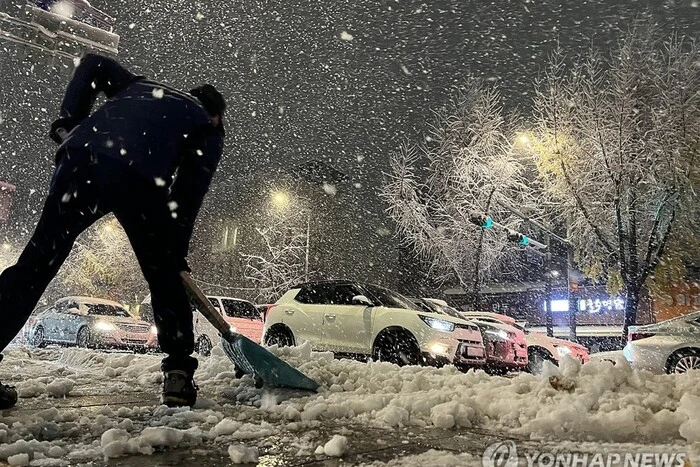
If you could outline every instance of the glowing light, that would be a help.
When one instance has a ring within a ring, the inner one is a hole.
[[[518,143],[525,145],[529,144],[531,140],[529,136],[527,134],[523,133],[519,133],[516,138]]]
[[[290,199],[288,194],[282,191],[276,191],[271,194],[271,200],[274,206],[281,209],[286,207],[289,203]]]

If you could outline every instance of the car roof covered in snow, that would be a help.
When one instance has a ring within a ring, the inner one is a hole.
[[[56,304],[61,303],[67,301],[75,301],[84,304],[95,304],[110,305],[122,308],[125,308],[124,305],[114,301],[103,299],[91,297],[81,296],[68,296],[60,299],[56,301]]]
[[[507,324],[511,324],[516,323],[515,319],[509,316],[492,312],[478,311],[460,311],[460,314],[471,317],[487,317],[496,319]]]

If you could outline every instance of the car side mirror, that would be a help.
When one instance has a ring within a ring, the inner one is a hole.
[[[357,295],[352,298],[352,303],[356,305],[361,305],[369,307],[375,306],[374,305],[371,300],[370,300],[364,295]]]

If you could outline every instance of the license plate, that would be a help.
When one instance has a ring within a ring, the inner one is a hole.
[[[468,347],[467,350],[466,355],[469,357],[483,357],[484,355],[484,349],[480,348],[472,347]]]

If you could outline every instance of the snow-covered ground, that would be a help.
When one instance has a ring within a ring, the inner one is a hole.
[[[616,365],[606,361],[583,365],[567,358],[559,369],[549,364],[541,376],[523,374],[513,377],[494,377],[481,372],[460,373],[453,368],[397,367],[387,363],[366,363],[349,360],[334,360],[332,354],[311,352],[308,346],[291,349],[271,349],[325,386],[318,394],[255,388],[249,378],[235,379],[231,363],[218,347],[209,358],[201,358],[196,380],[202,392],[195,410],[167,408],[156,403],[161,379],[159,356],[107,353],[78,349],[10,349],[0,367],[0,381],[16,384],[21,398],[16,409],[5,412],[0,420],[0,458],[12,465],[56,466],[105,458],[151,453],[164,447],[194,448],[205,443],[227,446],[232,462],[255,462],[269,435],[280,435],[279,442],[293,445],[299,457],[317,454],[342,457],[352,431],[339,431],[321,439],[310,433],[321,426],[414,427],[421,429],[477,428],[503,432],[533,440],[649,443],[688,447],[700,440],[700,374],[660,376],[634,370],[621,358]],[[441,465],[467,465],[469,454],[433,452],[422,455],[441,457]],[[113,396],[114,402],[108,406],[70,403],[89,400],[93,397]],[[400,460],[391,465],[412,465]]]

